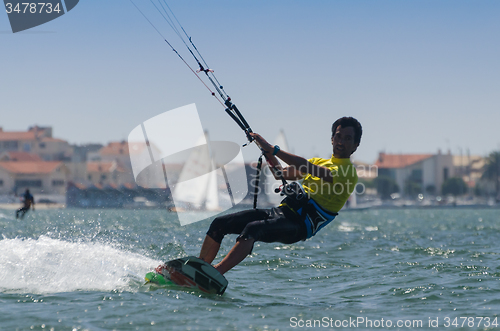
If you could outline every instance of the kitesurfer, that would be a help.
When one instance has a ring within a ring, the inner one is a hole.
[[[33,195],[30,193],[29,189],[26,189],[25,193],[22,195],[23,199],[23,205],[20,209],[16,210],[16,220],[20,215],[21,219],[22,219],[27,211],[29,211],[30,207],[31,207],[34,212],[35,208],[35,204]]]
[[[350,160],[351,155],[359,145],[362,133],[362,125],[353,117],[342,117],[333,123],[331,141],[333,148],[333,154],[330,159],[314,158],[308,160],[304,158],[282,150],[277,146],[273,146],[257,133],[249,133],[265,153],[270,162],[277,164],[276,156],[290,165],[281,170],[283,178],[287,180],[302,180],[301,184],[293,183],[286,197],[278,207],[270,209],[252,209],[218,217],[213,220],[203,243],[199,257],[210,264],[214,260],[219,250],[222,240],[226,234],[238,234],[237,242],[221,262],[214,266],[222,275],[242,261],[245,257],[251,253],[255,241],[270,242],[278,242],[289,244],[312,237],[323,227],[333,220],[354,190],[357,180],[356,170]]]

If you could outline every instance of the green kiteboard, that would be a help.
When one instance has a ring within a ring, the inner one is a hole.
[[[145,279],[147,284],[153,284],[161,286],[175,285],[200,290],[206,293],[210,293],[222,295],[227,287],[228,283],[224,276],[217,271],[212,265],[194,256],[186,257],[169,261],[159,266],[153,271],[146,274]]]

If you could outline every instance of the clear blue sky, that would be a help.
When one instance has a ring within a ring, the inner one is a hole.
[[[254,130],[272,141],[283,127],[295,153],[308,157],[331,155],[330,126],[336,118],[346,115],[357,117],[364,126],[363,142],[353,158],[372,163],[380,151],[395,153],[436,153],[438,149],[458,154],[461,150],[483,155],[500,148],[499,124],[500,120],[500,1],[346,1],[280,1],[256,0],[234,1],[170,0],[169,4]],[[82,0],[71,12],[51,22],[21,33],[12,34],[6,14],[0,14],[0,126],[9,131],[26,129],[33,124],[53,126],[55,137],[66,139],[71,143],[106,142],[125,139],[134,127],[149,118],[168,110],[196,102],[203,124],[213,139],[245,142],[244,135],[203,87],[132,5],[127,0]],[[194,64],[180,41],[153,10],[149,0],[134,0],[161,28],[163,34]],[[245,158],[254,159],[258,156],[256,147],[245,147]]]

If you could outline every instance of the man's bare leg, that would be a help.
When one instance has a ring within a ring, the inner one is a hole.
[[[226,273],[228,271],[241,262],[251,251],[255,240],[253,239],[240,239],[233,247],[223,260],[214,267],[222,274]]]
[[[199,258],[203,260],[208,263],[211,263],[215,258],[218,252],[220,247],[220,243],[217,242],[207,235],[204,240],[200,253]]]

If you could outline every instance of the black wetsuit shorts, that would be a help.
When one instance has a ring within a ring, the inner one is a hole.
[[[268,243],[273,242],[279,242],[289,244],[307,239],[307,231],[306,226],[301,216],[297,214],[285,206],[269,209],[252,209],[222,216],[215,218],[206,234],[220,244],[226,234],[239,234],[237,240],[242,239],[251,239]]]

